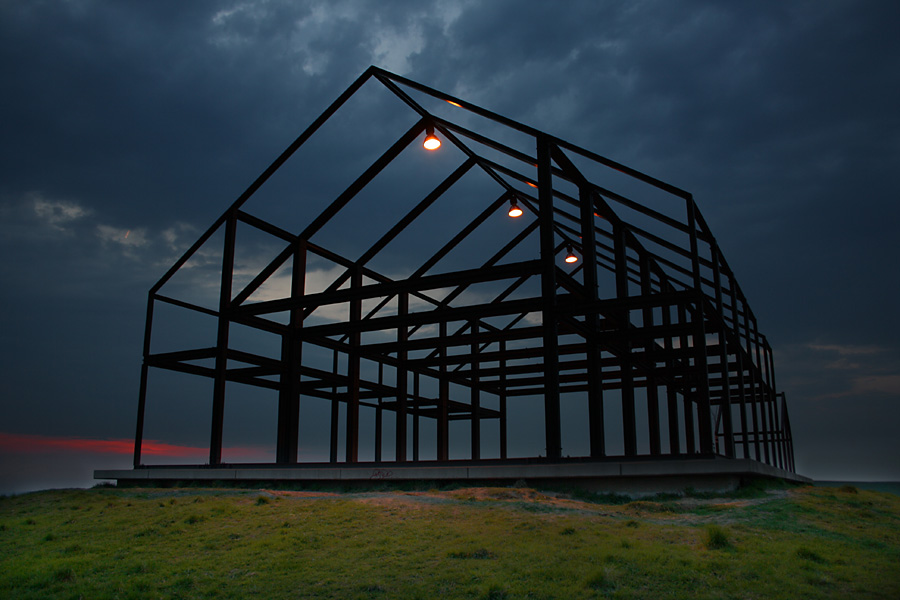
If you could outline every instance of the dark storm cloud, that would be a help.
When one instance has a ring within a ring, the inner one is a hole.
[[[132,432],[146,290],[178,255],[318,113],[371,63],[384,67],[577,143],[693,192],[776,351],[779,382],[791,402],[798,457],[809,475],[842,476],[815,457],[843,422],[870,445],[854,445],[860,457],[882,455],[871,476],[898,477],[897,465],[883,457],[900,450],[888,431],[864,429],[866,410],[896,413],[900,359],[897,279],[891,275],[899,255],[893,231],[898,215],[895,170],[900,161],[900,44],[894,31],[900,12],[896,2],[719,3],[715,2],[257,2],[17,2],[0,6],[0,67],[5,77],[0,109],[4,125],[0,148],[0,276],[2,385],[0,407],[4,432],[123,438]],[[310,165],[325,181],[340,151],[331,148]],[[372,135],[401,121],[388,116],[371,120]]]
[[[67,194],[77,193],[112,212],[127,215],[139,205],[162,205],[166,214],[179,204],[182,211],[193,211],[197,203],[184,202],[183,194],[231,192],[238,179],[222,189],[198,176],[196,162],[215,151],[215,161],[231,166],[241,161],[246,150],[234,141],[250,138],[260,112],[270,108],[260,101],[276,95],[258,85],[260,72],[222,52],[216,52],[215,29],[209,10],[173,16],[156,14],[144,3],[72,6],[57,3],[22,7],[21,14],[5,20],[4,43],[16,51],[5,53],[4,70],[20,83],[6,101],[15,127],[8,134],[19,143],[5,145],[4,159],[21,178],[40,182],[43,191],[51,194],[64,187]],[[127,189],[132,202],[123,207],[121,192]],[[59,165],[47,173],[46,163]],[[246,90],[259,90],[254,98]]]

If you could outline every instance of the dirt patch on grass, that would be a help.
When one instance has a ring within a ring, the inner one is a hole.
[[[338,497],[342,496],[342,494],[334,492],[314,491],[296,491],[274,490],[262,489],[258,491],[277,497],[311,498]]]
[[[522,503],[537,504],[559,509],[579,509],[590,505],[553,492],[542,492],[532,488],[480,487],[472,487],[443,492],[432,492],[440,496],[451,500],[487,503]]]
[[[768,490],[764,496],[758,498],[740,499],[735,499],[722,497],[716,498],[701,498],[685,497],[676,501],[678,505],[688,510],[700,507],[719,507],[723,510],[748,507],[763,504],[775,500],[789,497],[795,491],[791,490]]]
[[[406,494],[401,492],[377,492],[357,496],[352,498],[354,501],[371,506],[378,506],[387,508],[410,509],[424,507],[425,503],[416,498],[410,497]]]
[[[352,494],[343,496],[367,504],[387,507],[400,506],[410,507],[420,505],[470,502],[488,505],[525,505],[538,507],[549,512],[564,511],[575,511],[594,514],[609,514],[600,510],[600,505],[573,499],[565,495],[552,492],[543,492],[530,488],[478,487],[473,487],[442,491],[437,490],[423,491],[398,491],[370,492],[363,494]]]
[[[552,513],[569,512],[626,519],[637,518],[648,522],[701,524],[706,523],[727,524],[742,520],[748,508],[787,498],[796,493],[794,490],[771,490],[759,498],[730,498],[726,497],[702,498],[691,497],[667,498],[663,500],[639,499],[622,504],[608,504],[577,499],[564,492],[544,491],[523,487],[468,487],[449,490],[407,491],[396,490],[349,492],[296,491],[261,489],[260,492],[272,497],[304,499],[342,499],[391,510],[414,511],[429,505],[474,503],[484,506],[507,506],[514,510]]]

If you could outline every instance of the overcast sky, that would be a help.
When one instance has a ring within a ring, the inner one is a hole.
[[[900,480],[900,336],[897,227],[900,154],[900,4],[893,0],[792,2],[586,1],[235,2],[23,1],[0,2],[0,256],[0,493],[52,486],[89,485],[92,468],[128,468],[135,419],[147,290],[179,255],[325,107],[370,65],[377,65],[593,150],[693,193],[774,349],[777,386],[788,395],[798,472],[819,479]],[[202,463],[208,430],[194,439],[155,439],[159,451]],[[308,220],[317,212],[300,202],[292,208]],[[373,118],[372,130],[390,125]]]

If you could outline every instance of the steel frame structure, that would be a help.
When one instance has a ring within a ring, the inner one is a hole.
[[[507,416],[521,396],[542,398],[545,451],[533,460],[564,461],[560,414],[561,395],[577,394],[588,399],[589,454],[576,460],[609,460],[607,436],[614,429],[621,433],[623,452],[614,457],[724,457],[752,459],[793,472],[795,468],[785,394],[776,391],[772,350],[691,194],[619,163],[455,97],[371,66],[270,165],[149,291],[134,457],[134,468],[140,468],[149,372],[157,368],[213,379],[209,466],[221,466],[226,383],[233,382],[277,391],[276,465],[298,465],[298,428],[302,396],[331,401],[330,462],[359,463],[360,406],[375,409],[375,462],[383,462],[383,412],[395,412],[393,463],[423,462],[419,452],[420,419],[436,422],[437,462],[450,460],[451,421],[468,421],[471,444],[468,460],[508,460]],[[298,234],[245,212],[242,205],[367,82],[381,84],[417,114],[419,120]],[[403,150],[431,129],[466,156],[461,165],[356,261],[314,243],[311,238]],[[498,195],[487,200],[480,215],[404,279],[391,279],[366,264],[469,171],[484,171],[498,185]],[[436,273],[431,268],[491,215],[504,210],[512,199],[527,213],[523,230],[479,268]],[[225,231],[218,309],[210,309],[165,295],[160,290],[215,233]],[[215,318],[218,329],[215,346],[151,354],[154,308],[162,302]],[[239,222],[282,242],[284,250],[242,289],[234,289],[235,231]],[[462,111],[531,138],[534,152],[528,154],[426,110],[414,95],[448,102]],[[623,195],[589,178],[576,162],[614,171],[665,194],[682,215],[677,219]],[[277,358],[236,350],[228,341],[235,323],[279,337],[281,352]],[[305,266],[312,255],[340,266],[344,273],[323,292],[305,293]],[[275,300],[248,300],[282,266],[291,265],[290,295]],[[309,325],[306,318],[319,306],[348,304],[348,321]],[[505,287],[489,302],[464,302],[464,290],[488,281]],[[539,254],[531,260],[512,262],[506,258],[529,235],[538,237]],[[500,456],[484,457],[481,448],[483,423],[496,424]],[[333,353],[331,371],[305,365],[304,356],[310,347]],[[620,402],[621,423],[605,422],[604,402]],[[516,298],[515,289],[539,280],[539,294]],[[564,265],[559,258],[569,248],[582,256],[577,266]],[[378,366],[378,379],[362,375],[361,360]],[[392,342],[363,342],[371,331],[391,336]],[[420,392],[421,380],[437,381],[438,394]],[[622,214],[639,215],[654,227],[642,226]],[[485,155],[485,148],[506,159],[506,164]],[[450,293],[438,299],[431,291],[449,288]],[[377,302],[375,309],[363,312],[363,302]],[[467,392],[451,398],[451,385]],[[599,285],[601,274],[614,285]]]

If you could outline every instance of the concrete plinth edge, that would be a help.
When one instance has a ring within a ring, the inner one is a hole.
[[[228,485],[303,484],[369,484],[377,482],[453,481],[474,485],[512,485],[523,480],[530,486],[572,486],[599,492],[610,492],[639,496],[660,493],[679,493],[689,488],[699,491],[727,491],[736,489],[741,483],[756,479],[777,479],[799,484],[813,483],[809,478],[749,459],[716,458],[672,460],[589,461],[553,463],[485,464],[464,461],[459,464],[426,464],[371,463],[341,466],[332,464],[284,466],[263,465],[197,466],[157,466],[126,470],[95,470],[94,479],[115,480],[121,485],[200,485],[220,482]]]

